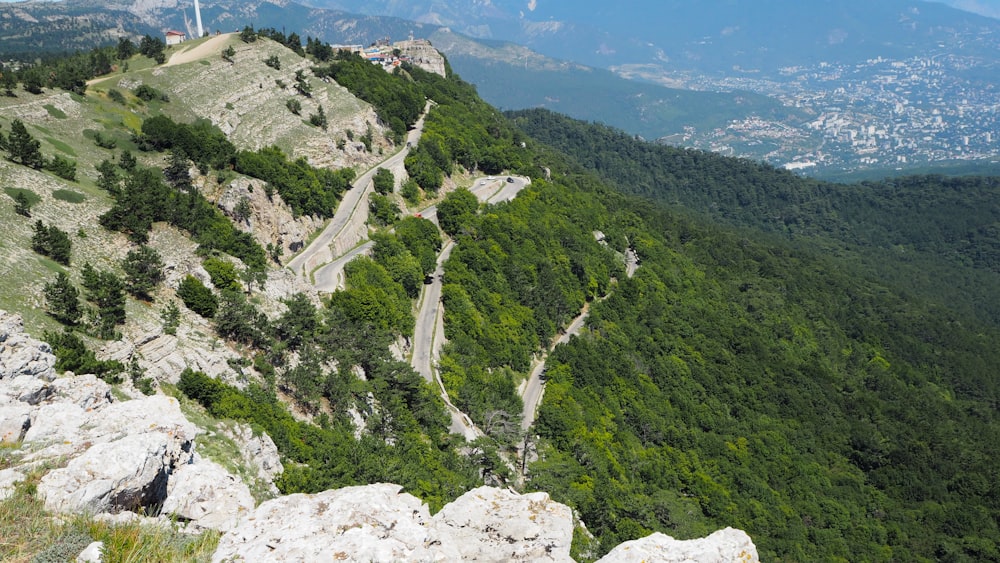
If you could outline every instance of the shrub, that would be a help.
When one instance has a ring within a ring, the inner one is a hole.
[[[194,312],[206,318],[213,318],[216,312],[218,305],[218,301],[214,293],[199,280],[193,276],[187,275],[182,281],[178,287],[177,294],[188,308]]]

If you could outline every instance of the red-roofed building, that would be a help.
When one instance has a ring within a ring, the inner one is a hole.
[[[172,31],[167,31],[165,35],[166,39],[166,45],[174,45],[178,44],[182,42],[186,39],[186,34],[182,32],[178,31],[170,30]]]

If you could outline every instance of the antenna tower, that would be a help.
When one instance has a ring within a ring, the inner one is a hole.
[[[198,0],[194,0],[195,13],[196,17],[197,35],[200,39],[204,34],[202,24],[199,1]]]

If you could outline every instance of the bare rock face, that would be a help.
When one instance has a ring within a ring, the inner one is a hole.
[[[225,214],[233,218],[238,228],[251,234],[262,246],[273,245],[282,249],[284,255],[291,255],[303,247],[310,234],[322,225],[322,221],[311,217],[294,217],[290,208],[281,200],[281,196],[275,193],[269,198],[263,181],[241,177],[234,180],[219,195],[217,205]]]
[[[94,445],[70,462],[67,467],[51,471],[42,478],[38,486],[38,492],[45,500],[46,509],[59,513],[82,513],[119,512],[125,510],[139,510],[159,504],[166,498],[167,480],[171,471],[185,454],[168,435],[158,432],[151,432],[126,436],[115,441]]]
[[[318,561],[341,560],[375,561],[420,560],[427,532],[424,526],[430,519],[427,507],[417,497],[401,492],[400,485],[379,484],[357,487],[348,487],[312,495],[297,494],[266,501],[243,524],[223,535],[212,561]]]
[[[0,379],[20,375],[51,381],[55,376],[54,368],[55,358],[49,345],[29,337],[24,333],[23,320],[20,315],[0,311]]]
[[[161,512],[192,522],[194,529],[204,528],[225,531],[233,528],[254,509],[255,503],[248,487],[241,481],[216,463],[206,460],[200,460],[196,463],[182,465],[170,476],[166,498]]]
[[[222,427],[222,432],[236,443],[245,463],[256,468],[258,483],[265,483],[272,496],[277,496],[279,492],[273,481],[284,471],[277,448],[270,436],[265,433],[255,434],[249,425],[237,423],[230,426],[228,425]]]
[[[444,546],[452,546],[459,556],[455,559],[485,561],[572,561],[569,554],[573,531],[573,515],[568,506],[552,501],[547,493],[540,492],[521,495],[510,490],[490,487],[481,487],[466,493],[445,507],[432,518],[430,538]]]
[[[411,494],[401,493],[400,485],[379,484],[328,491],[314,495],[292,495],[265,502],[242,524],[224,535],[212,561],[296,561],[327,560],[378,561],[399,560],[422,561],[570,561],[569,552],[573,528],[571,511],[568,507],[551,501],[546,493],[519,495],[510,491],[485,487],[468,492],[431,518],[427,506]]]
[[[163,505],[178,518],[192,522],[192,528],[228,529],[253,509],[254,501],[247,486],[220,466],[194,455],[194,443],[199,431],[181,412],[178,400],[161,394],[123,402],[114,400],[109,384],[90,374],[55,377],[54,360],[48,345],[25,336],[20,317],[0,311],[0,354],[5,370],[0,382],[0,438],[13,454],[14,466],[0,470],[0,500],[10,496],[28,471],[42,463],[56,461],[65,465],[42,476],[36,489],[48,510],[62,514],[87,513],[120,521],[140,519],[137,513],[156,515]],[[272,441],[260,439],[258,449],[273,464],[267,444],[274,448]]]
[[[641,539],[622,543],[600,559],[598,563],[637,563],[649,561],[668,563],[720,563],[724,562],[741,563],[757,563],[759,560],[756,548],[751,539],[745,532],[731,528],[726,528],[701,539],[691,540],[678,540],[661,533],[656,533]]]

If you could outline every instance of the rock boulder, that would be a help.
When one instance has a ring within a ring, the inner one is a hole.
[[[678,540],[661,533],[656,533],[641,539],[622,543],[598,561],[598,563],[637,563],[651,561],[666,563],[757,563],[759,560],[756,548],[751,539],[745,532],[731,528],[726,528],[701,539],[689,540]]]

